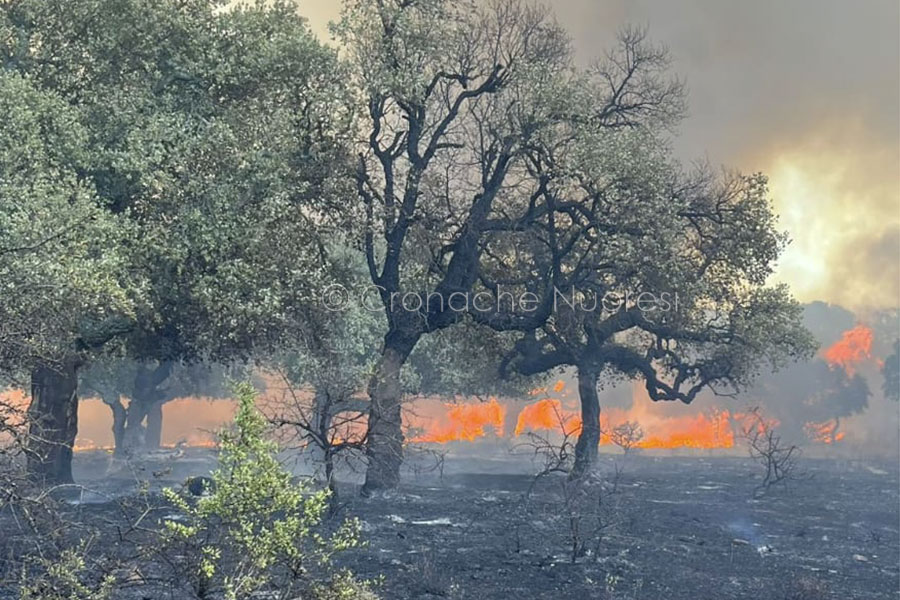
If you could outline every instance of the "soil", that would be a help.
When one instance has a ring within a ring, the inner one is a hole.
[[[698,600],[759,599],[763,600],[896,599],[900,594],[900,478],[898,462],[803,459],[804,476],[755,499],[759,467],[746,460],[716,457],[602,456],[596,479],[567,503],[565,477],[554,475],[541,478],[525,498],[533,479],[528,462],[447,457],[443,473],[408,474],[400,491],[375,498],[359,498],[357,482],[340,485],[341,515],[360,517],[368,546],[343,554],[337,563],[366,578],[384,577],[378,593],[385,599],[549,599],[578,598],[610,600]],[[212,462],[210,453],[198,450],[173,462],[164,453],[143,462],[131,476],[110,468],[108,457],[78,454],[74,477],[83,484],[65,503],[71,519],[105,524],[105,531],[113,532],[130,518],[120,507],[135,491],[138,479],[149,479],[153,490],[183,482],[189,476],[207,474]],[[124,586],[114,598],[171,598],[147,587]],[[0,557],[22,551],[22,535],[0,535]],[[94,553],[120,554],[123,550],[112,533],[95,543]],[[5,514],[0,517],[0,532],[22,532]],[[0,598],[13,597],[10,588],[0,588]]]

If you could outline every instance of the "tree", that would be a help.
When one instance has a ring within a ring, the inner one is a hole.
[[[600,434],[597,386],[601,378],[642,378],[651,400],[692,402],[704,389],[729,396],[748,386],[764,362],[775,368],[812,352],[812,338],[800,324],[800,308],[784,287],[766,288],[764,284],[787,239],[777,230],[763,175],[713,174],[706,167],[686,174],[672,158],[665,133],[681,113],[679,83],[666,77],[667,53],[649,44],[642,30],[623,31],[616,50],[583,77],[576,91],[567,136],[537,145],[528,167],[539,182],[533,201],[547,208],[542,218],[517,223],[537,231],[528,246],[495,243],[490,262],[481,269],[483,290],[497,294],[499,283],[513,281],[519,296],[531,293],[540,307],[552,302],[552,314],[536,329],[523,335],[512,350],[505,369],[530,374],[567,365],[577,368],[583,422],[572,473],[582,474],[595,460]],[[536,264],[555,274],[552,298],[534,275]],[[476,318],[494,327],[491,319]]]
[[[91,361],[90,365],[79,374],[79,394],[97,396],[112,411],[113,423],[114,451],[116,455],[128,454],[139,450],[159,448],[162,429],[162,407],[166,402],[186,396],[201,396],[215,398],[230,397],[229,381],[245,379],[249,376],[248,369],[243,365],[228,366],[212,363],[169,363],[162,365],[140,363],[128,358],[107,355]],[[140,398],[134,391],[144,385],[144,395]],[[165,373],[165,378],[153,376],[157,373]],[[123,397],[128,399],[127,407],[122,401]],[[144,403],[149,400],[152,404],[148,407]],[[146,418],[146,427],[142,422]]]
[[[333,503],[337,500],[335,469],[337,460],[360,458],[366,442],[366,421],[369,403],[361,396],[378,360],[378,342],[385,334],[384,323],[370,305],[351,302],[337,310],[318,303],[305,306],[298,336],[273,360],[263,366],[276,370],[279,381],[270,387],[268,397],[272,397],[277,387],[285,387],[266,408],[272,423],[286,430],[287,437],[299,448],[314,451],[322,463]],[[441,396],[520,394],[536,386],[536,378],[501,379],[496,376],[502,355],[508,344],[501,335],[475,328],[470,323],[433,333],[417,345],[401,371],[401,389],[404,394],[432,394]],[[332,280],[346,290],[362,290],[367,275],[358,253],[348,251],[345,243],[328,244],[328,269]]]
[[[885,360],[881,370],[884,378],[883,389],[885,397],[895,401],[900,401],[900,340],[896,340],[893,345],[893,351]]]
[[[122,331],[128,355],[150,367],[135,392],[141,408],[158,406],[154,392],[172,361],[247,359],[253,349],[271,346],[288,335],[294,308],[308,301],[319,282],[317,235],[329,202],[338,195],[347,117],[336,53],[319,44],[289,2],[262,3],[222,10],[221,3],[211,0],[168,1],[122,0],[113,11],[100,0],[53,1],[14,0],[3,4],[3,57],[7,69],[23,73],[41,89],[51,90],[70,106],[87,133],[81,151],[90,158],[78,174],[92,184],[108,213],[127,224],[128,235],[118,246],[127,261],[127,273],[141,273],[145,282],[127,331]],[[74,390],[77,369],[65,369],[63,390]],[[74,396],[58,396],[52,404],[74,409]],[[73,422],[61,442],[74,437]]]
[[[117,333],[129,321],[133,308],[123,257],[115,250],[124,226],[116,216],[108,213],[92,182],[80,174],[90,160],[85,151],[88,134],[78,121],[78,115],[58,94],[40,89],[30,78],[5,69],[0,72],[0,112],[5,116],[0,131],[0,277],[4,299],[0,312],[0,372],[8,379],[21,382],[30,373],[32,382],[29,463],[39,478],[55,473],[56,480],[71,481],[70,458],[76,420],[74,374],[89,350]]]
[[[535,139],[524,157],[533,184],[526,204],[542,210],[525,212],[526,219],[502,219],[497,229],[530,230],[531,237],[496,235],[486,240],[477,291],[490,294],[496,304],[504,292],[518,298],[533,297],[531,316],[550,306],[539,326],[523,334],[511,350],[503,371],[533,374],[564,366],[577,368],[583,422],[572,475],[579,476],[594,462],[600,436],[598,382],[603,378],[642,378],[651,400],[691,402],[704,390],[732,395],[749,384],[764,362],[776,368],[793,358],[807,356],[812,350],[811,338],[800,323],[800,309],[784,287],[763,287],[787,239],[777,231],[763,175],[713,174],[705,167],[686,174],[672,158],[667,133],[682,111],[681,86],[666,75],[668,60],[665,51],[648,43],[642,30],[625,30],[614,52],[578,79],[569,96],[568,121],[557,124],[556,135]],[[521,306],[517,315],[470,312],[475,320],[500,330],[523,313]],[[554,286],[546,288],[547,272]]]
[[[603,188],[598,181],[592,209],[583,205],[567,228],[583,240],[563,241],[570,250],[561,267],[568,275],[567,287],[560,290],[557,310],[538,332],[524,336],[516,346],[509,365],[522,373],[531,373],[568,364],[577,368],[584,426],[576,450],[575,475],[584,472],[595,459],[599,437],[598,381],[602,376],[642,378],[651,400],[691,402],[706,388],[716,394],[733,395],[750,384],[764,361],[775,369],[791,359],[808,356],[814,346],[800,323],[800,309],[783,287],[762,287],[783,242],[774,230],[763,178],[740,177],[718,184],[663,186],[657,196],[651,189]],[[581,191],[590,198],[590,186]],[[606,229],[604,223],[618,224]]]
[[[797,469],[801,451],[796,445],[789,445],[783,442],[777,427],[777,422],[763,418],[758,408],[753,408],[745,414],[741,426],[740,436],[744,439],[747,445],[749,456],[763,468],[762,482],[754,489],[754,497],[759,497],[765,494],[774,486],[780,484],[785,485],[788,481],[800,478]]]
[[[334,29],[347,55],[351,84],[362,105],[361,139],[356,177],[358,203],[354,207],[364,226],[358,234],[372,283],[377,289],[388,327],[369,389],[368,464],[364,494],[397,485],[402,452],[400,371],[422,337],[457,323],[467,308],[458,301],[477,282],[484,238],[500,227],[517,234],[512,222],[525,215],[516,212],[524,205],[526,212],[540,209],[510,200],[521,195],[520,177],[526,174],[522,160],[529,142],[551,132],[565,117],[563,105],[572,65],[567,38],[545,10],[516,0],[500,0],[486,3],[440,0],[416,2],[357,0],[346,3],[342,19]],[[540,316],[511,322],[507,328],[524,330],[540,324]]]

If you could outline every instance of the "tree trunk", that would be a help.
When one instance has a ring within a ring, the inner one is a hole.
[[[133,389],[133,397],[129,405],[124,438],[126,451],[132,451],[145,448],[158,448],[160,443],[162,424],[161,406],[163,394],[158,387],[168,378],[173,366],[171,362],[161,362],[154,366],[141,365],[136,374]],[[147,418],[147,428],[142,424]]]
[[[159,449],[161,444],[162,420],[163,422],[162,409],[162,402],[155,402],[148,408],[146,420],[147,418],[144,443],[146,448],[151,449]]]
[[[127,415],[127,411],[123,405],[118,394],[112,394],[103,398],[103,402],[111,408],[113,419],[112,431],[114,438],[114,454],[118,456],[123,452],[124,446],[124,438]]]
[[[27,441],[28,453],[27,468],[30,476],[40,483],[49,485],[73,482],[72,471],[72,453],[77,430],[77,361],[68,360],[60,365],[40,365],[31,372],[32,400],[28,410],[29,420],[29,436]]]
[[[388,343],[389,335],[369,387],[370,402],[366,446],[366,452],[368,461],[365,482],[361,492],[365,497],[377,492],[394,488],[399,484],[403,440],[401,416],[401,395],[400,370],[412,349],[416,341],[402,345]]]
[[[579,478],[589,471],[597,461],[600,436],[600,407],[597,389],[598,374],[594,369],[578,367],[578,387],[581,405],[582,429],[576,444],[574,464],[569,478],[575,479]]]
[[[127,413],[125,425],[123,429],[122,446],[124,452],[128,453],[144,447],[145,441],[145,433],[143,422],[147,414],[147,406],[136,397],[132,397],[127,408]]]

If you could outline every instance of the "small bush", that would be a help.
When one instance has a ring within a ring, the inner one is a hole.
[[[326,535],[322,522],[328,508],[329,490],[311,492],[304,483],[297,483],[279,461],[277,444],[265,437],[266,420],[254,405],[255,393],[250,384],[239,384],[235,390],[239,404],[232,429],[221,433],[219,467],[212,473],[208,496],[195,500],[186,497],[171,489],[163,490],[167,498],[182,514],[163,521],[164,557],[198,599],[223,594],[227,600],[244,599],[264,590],[277,591],[274,597],[293,598],[300,592],[344,600],[374,598],[366,583],[357,581],[348,573],[329,576],[330,559],[335,553],[360,545],[358,519],[345,520],[336,530]]]
[[[45,558],[36,559],[29,570],[28,565],[23,568],[19,593],[20,600],[108,600],[116,580],[111,576],[106,576],[96,585],[90,585],[85,579],[87,569],[85,558],[85,544],[77,548],[62,551],[56,560]]]

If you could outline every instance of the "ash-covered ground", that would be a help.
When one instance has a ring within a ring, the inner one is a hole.
[[[744,459],[713,457],[662,457],[635,454],[627,457],[602,456],[596,481],[577,494],[568,493],[562,475],[543,477],[526,497],[533,480],[529,464],[509,459],[488,460],[447,457],[442,477],[437,471],[409,475],[399,492],[379,498],[360,499],[356,483],[341,484],[341,516],[359,516],[368,545],[341,556],[340,562],[364,578],[384,577],[379,593],[386,599],[452,598],[465,599],[523,599],[564,598],[700,600],[753,599],[769,600],[896,599],[900,594],[900,484],[897,462],[871,460],[803,459],[803,477],[758,499],[752,496],[758,479],[758,466]],[[193,450],[175,462],[165,453],[129,467],[113,464],[104,453],[82,453],[76,459],[76,477],[89,491],[73,490],[65,506],[71,519],[103,524],[107,535],[95,542],[94,553],[128,554],[117,527],[127,528],[128,512],[120,508],[133,495],[140,480],[149,480],[152,490],[181,484],[187,476],[206,474],[214,463],[210,451]],[[157,598],[152,589],[135,583],[119,588],[118,598]],[[14,537],[21,543],[21,536],[0,536],[0,551],[8,557]],[[0,532],[19,532],[21,524],[0,520]],[[143,521],[151,525],[168,509],[160,508]]]

